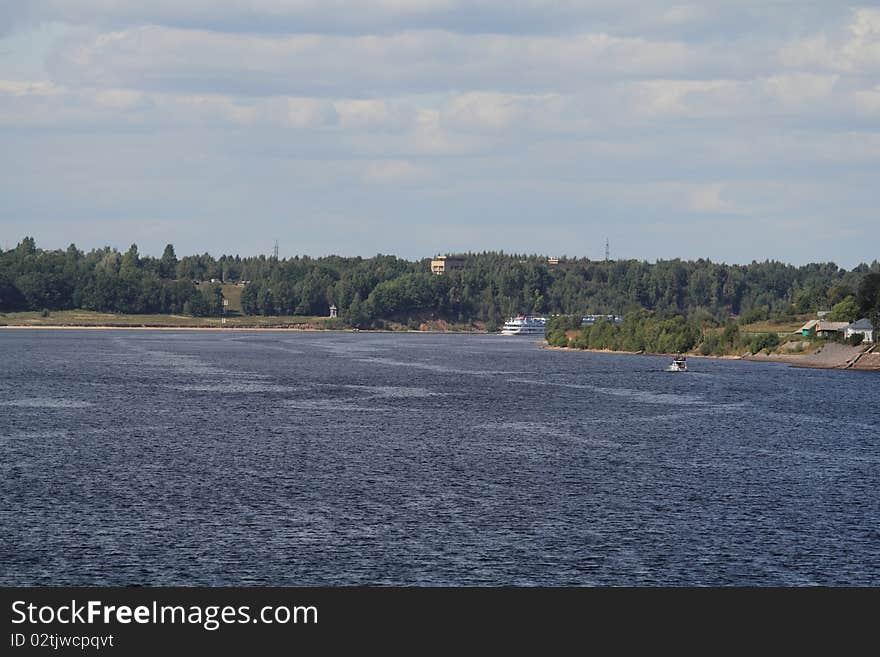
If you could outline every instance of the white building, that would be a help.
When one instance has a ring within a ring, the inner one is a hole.
[[[853,335],[858,333],[864,334],[864,338],[863,342],[874,342],[873,327],[869,319],[863,318],[845,327],[844,332],[844,336],[848,339]]]
[[[581,324],[583,326],[593,326],[597,321],[604,320],[611,323],[620,325],[623,321],[623,317],[611,314],[605,315],[592,314],[583,316]]]

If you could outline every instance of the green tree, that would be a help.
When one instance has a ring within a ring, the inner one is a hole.
[[[160,262],[159,273],[162,278],[171,279],[176,277],[178,261],[173,245],[169,243],[165,247]]]
[[[858,304],[860,314],[871,321],[874,331],[875,336],[880,334],[880,273],[870,273],[864,277],[858,289],[856,300]]]
[[[764,349],[772,349],[779,345],[779,338],[777,334],[773,333],[762,333],[754,336],[750,343],[750,351],[755,354]]]
[[[138,269],[140,262],[138,248],[136,244],[132,244],[127,252],[123,256],[120,268],[121,271],[132,272]]]
[[[363,303],[359,294],[355,294],[353,299],[346,312],[346,318],[350,326],[357,328],[366,328],[370,321],[370,316],[366,304]]]
[[[848,322],[853,322],[860,318],[860,311],[859,304],[855,296],[851,295],[834,305],[829,315],[829,321]]]
[[[550,346],[561,347],[569,347],[569,340],[564,329],[556,329],[546,332],[545,339]]]
[[[23,257],[34,255],[36,254],[36,244],[33,237],[25,237],[17,246],[15,250],[16,255]]]
[[[197,317],[206,317],[211,315],[211,306],[206,296],[200,292],[197,292],[184,304],[183,309],[184,314],[186,314]]]
[[[212,315],[220,315],[223,310],[223,300],[224,298],[221,285],[215,283],[203,291],[208,306],[209,314]]]

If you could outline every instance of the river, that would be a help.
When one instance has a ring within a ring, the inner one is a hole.
[[[666,374],[667,358],[547,350],[525,338],[488,335],[80,330],[3,330],[0,334],[0,585],[880,585],[880,379],[870,373],[798,369],[775,363],[691,359],[689,373]]]

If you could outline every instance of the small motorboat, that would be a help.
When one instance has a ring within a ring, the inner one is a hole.
[[[680,354],[675,357],[670,365],[666,369],[667,372],[688,372],[686,358]]]

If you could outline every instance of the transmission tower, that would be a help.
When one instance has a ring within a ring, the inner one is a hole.
[[[279,254],[279,244],[277,239],[276,238],[274,245],[273,255],[275,260],[278,260]]]
[[[608,239],[606,237],[605,250],[605,259],[606,261],[610,261],[610,244]]]

